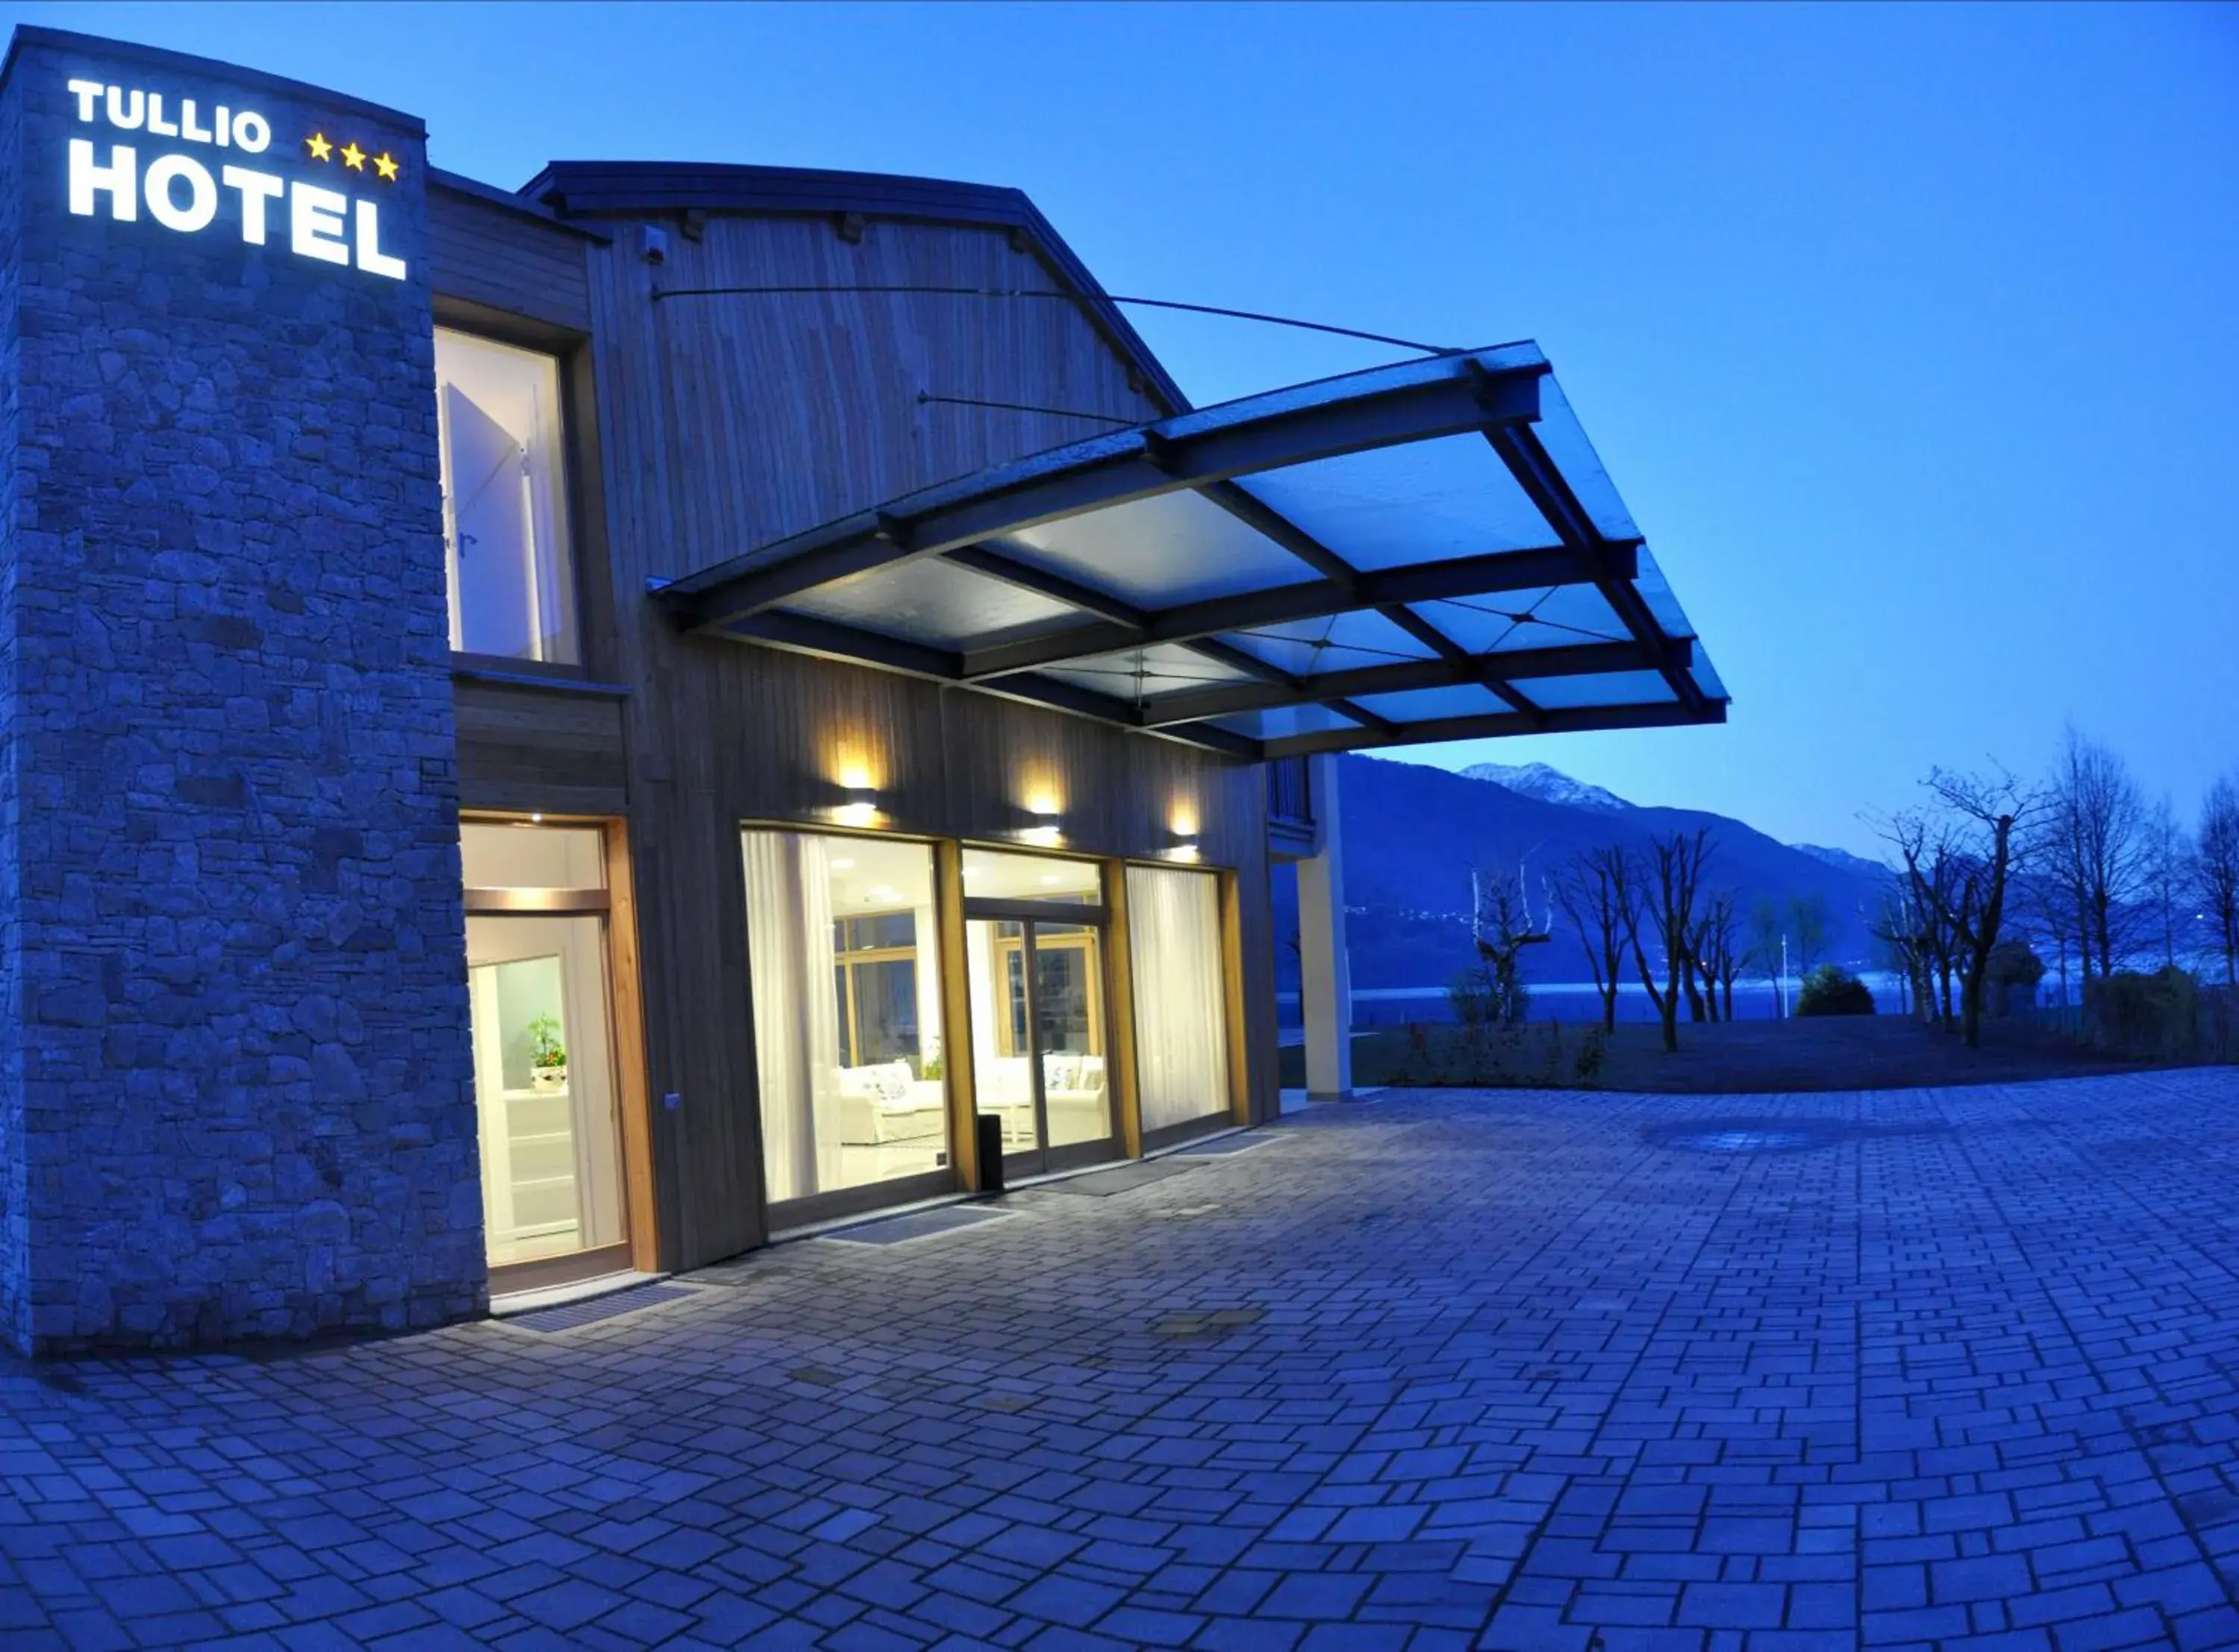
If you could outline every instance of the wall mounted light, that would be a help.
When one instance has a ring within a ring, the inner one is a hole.
[[[1194,799],[1176,799],[1170,810],[1169,820],[1170,842],[1164,857],[1178,862],[1193,863],[1199,859],[1198,839],[1199,831],[1199,815]]]
[[[1029,799],[1026,811],[1035,819],[1035,823],[1022,830],[1019,835],[1023,842],[1038,847],[1056,848],[1062,844],[1061,817],[1058,804],[1053,798],[1042,794]]]
[[[878,787],[882,777],[872,760],[854,741],[848,741],[834,753],[826,773],[840,794],[840,803],[830,810],[830,817],[840,826],[860,830],[877,826],[883,819],[880,810]]]

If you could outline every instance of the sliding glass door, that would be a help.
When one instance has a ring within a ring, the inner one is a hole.
[[[976,1108],[1000,1121],[1007,1175],[1036,1174],[1107,1157],[1114,1151],[1114,1121],[1106,1018],[1106,922],[1100,868],[1091,863],[969,849],[963,855]]]

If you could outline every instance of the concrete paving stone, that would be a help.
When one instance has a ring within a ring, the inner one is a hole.
[[[2202,1125],[2239,1105],[2239,1074],[2204,1071],[1976,1090],[1744,1098],[1395,1091],[1378,1109],[1281,1125],[1285,1153],[1228,1156],[1108,1201],[1018,1196],[1019,1217],[939,1248],[787,1246],[734,1264],[734,1289],[535,1340],[485,1324],[276,1362],[214,1357],[81,1365],[70,1396],[0,1367],[0,1643],[177,1644],[207,1630],[295,1646],[431,1643],[728,1646],[1452,1645],[1807,1652],[1817,1647],[2239,1645],[2239,1272],[2229,1259],[2239,1185]],[[1781,1155],[1693,1156],[1653,1145],[1673,1123],[1737,1118],[1824,1125],[1827,1145]]]

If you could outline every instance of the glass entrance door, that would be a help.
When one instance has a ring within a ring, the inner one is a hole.
[[[581,1253],[605,1252],[624,1244],[621,1145],[607,1036],[608,1013],[602,915],[473,916],[468,919],[468,973],[488,1257],[492,1271]],[[619,1256],[603,1258],[602,1269],[625,1264]]]
[[[1000,1121],[1007,1176],[1032,1175],[1107,1158],[1114,1151],[1114,1120],[1106,1040],[1105,916],[1094,866],[1022,856],[967,852],[967,940],[973,1028],[974,1085],[978,1111]],[[1041,899],[1058,878],[1089,879],[1080,890]]]
[[[1089,926],[1036,922],[1026,925],[1026,955],[1032,958],[1031,990],[1036,1069],[1042,1081],[1043,1146],[1051,1151],[1109,1140],[1113,1128],[1102,1010],[1100,932]]]
[[[628,1269],[631,1257],[614,996],[605,827],[469,821],[461,824],[461,855],[465,881],[467,972],[487,1257],[494,1295]]]

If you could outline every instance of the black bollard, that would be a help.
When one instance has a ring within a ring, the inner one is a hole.
[[[1005,1191],[1003,1157],[1002,1121],[997,1114],[982,1113],[976,1116],[976,1144],[980,1191],[983,1196],[1001,1196]]]

